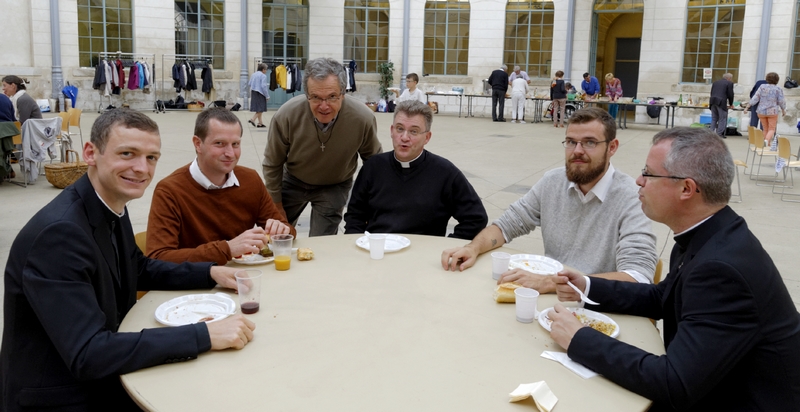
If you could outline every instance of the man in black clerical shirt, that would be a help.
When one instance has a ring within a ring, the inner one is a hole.
[[[455,218],[458,222],[450,236],[465,239],[471,239],[486,226],[488,219],[480,198],[461,171],[448,160],[424,150],[424,146],[430,141],[433,113],[428,106],[417,101],[404,101],[397,105],[391,130],[394,151],[373,156],[365,162],[355,182],[345,217],[345,233],[359,233],[363,232],[420,234],[439,236],[445,236],[450,218]]]

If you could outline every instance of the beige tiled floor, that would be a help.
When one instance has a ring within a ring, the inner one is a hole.
[[[490,221],[500,215],[509,204],[523,195],[546,171],[563,164],[564,149],[561,145],[565,129],[554,129],[550,123],[530,124],[495,123],[486,118],[459,118],[454,116],[436,115],[432,129],[433,133],[428,149],[451,160],[462,169],[484,201]],[[733,210],[745,217],[751,229],[769,252],[780,271],[796,304],[800,305],[800,275],[795,238],[800,231],[800,203],[788,203],[771,194],[771,187],[758,187],[742,174],[743,203],[732,203]],[[21,227],[43,206],[61,191],[48,184],[43,175],[35,185],[25,188],[5,183],[0,186],[3,212],[0,216],[0,263],[7,260],[11,244]],[[162,156],[156,171],[156,180],[161,179],[175,169],[190,162],[194,156],[191,140],[195,113],[169,112],[165,114],[150,114],[160,124],[162,139]],[[622,146],[611,160],[617,169],[634,176],[641,170],[650,144],[650,138],[664,126],[638,124],[633,126],[629,121],[629,129],[617,132]],[[258,129],[247,126],[248,112],[240,112],[239,117],[247,127],[244,132],[240,164],[260,171],[260,162],[267,139],[267,128]],[[135,232],[145,230],[154,183],[143,197],[128,204]],[[539,230],[529,235],[515,240],[508,246],[530,253],[543,253]],[[673,242],[667,228],[655,222],[653,228],[658,238],[659,252],[663,248],[662,258],[667,261]],[[389,133],[391,114],[378,113],[379,137],[386,150],[391,148]],[[747,143],[746,137],[729,137],[727,141],[735,158],[744,159]],[[96,113],[85,113],[82,121],[84,137],[88,138]],[[300,236],[308,235],[307,211],[297,227]],[[269,111],[263,121],[268,122],[274,112]],[[793,138],[793,146],[800,144],[800,139]]]

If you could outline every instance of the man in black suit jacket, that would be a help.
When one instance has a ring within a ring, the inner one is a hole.
[[[637,180],[643,210],[647,216],[670,227],[676,233],[668,277],[657,285],[639,284],[592,278],[589,285],[585,277],[567,271],[557,277],[559,300],[580,300],[566,283],[567,279],[589,293],[589,298],[602,304],[591,309],[663,319],[666,355],[657,356],[611,338],[578,322],[562,305],[556,305],[551,336],[567,351],[570,358],[591,368],[617,384],[654,401],[651,411],[672,410],[703,411],[787,411],[800,409],[800,317],[775,265],[742,219],[727,204],[735,170],[730,153],[721,139],[705,129],[675,128],[656,134],[642,174]]]
[[[506,93],[509,85],[508,75],[506,71],[508,66],[502,64],[499,69],[493,71],[488,79],[488,83],[492,86],[492,120],[498,122],[505,122],[504,115],[504,105],[506,97]]]
[[[712,116],[711,129],[715,131],[717,135],[725,138],[725,133],[727,126],[728,108],[732,107],[734,99],[734,93],[731,73],[725,73],[723,78],[714,82],[711,89],[709,104]]]
[[[240,315],[209,324],[201,323],[172,328],[148,329],[138,333],[118,333],[119,325],[136,300],[136,289],[187,289],[210,288],[217,285],[235,289],[234,269],[205,263],[174,264],[145,258],[135,243],[126,203],[141,196],[151,181],[160,152],[160,140],[157,125],[145,115],[134,111],[119,109],[104,113],[93,124],[90,141],[84,148],[84,159],[90,165],[87,174],[68,187],[29,221],[13,242],[5,271],[4,326],[0,364],[1,409],[5,411],[50,410],[138,410],[120,384],[119,375],[155,365],[189,360],[210,349],[243,348],[253,336],[254,324]]]

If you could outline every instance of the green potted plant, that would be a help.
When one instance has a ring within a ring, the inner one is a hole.
[[[393,75],[394,67],[392,62],[390,61],[383,63],[378,64],[378,71],[380,75],[379,88],[380,97],[387,101],[389,100],[388,97],[390,92],[389,88],[393,85]]]

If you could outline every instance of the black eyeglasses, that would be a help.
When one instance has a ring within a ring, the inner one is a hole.
[[[598,145],[602,143],[610,143],[607,141],[598,141],[592,140],[580,141],[568,139],[562,142],[562,144],[564,147],[570,150],[574,150],[579,143],[585,150],[590,150],[594,149]]]
[[[646,178],[666,178],[682,180],[685,179],[689,179],[696,180],[690,177],[685,177],[666,175],[655,175],[650,173],[646,171],[646,168],[642,168],[641,175]],[[700,193],[699,187],[698,189],[697,187],[695,192]]]

